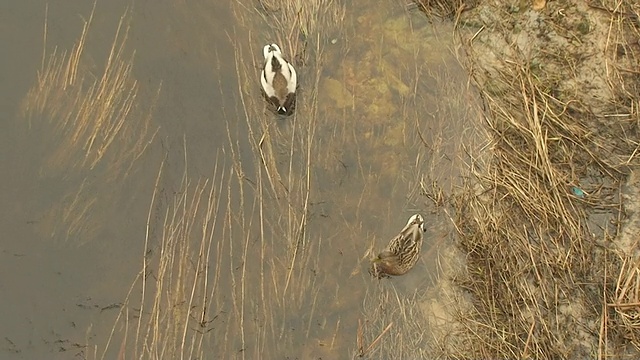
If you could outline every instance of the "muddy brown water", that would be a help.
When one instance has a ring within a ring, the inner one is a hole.
[[[87,137],[68,142],[68,133],[55,126],[62,117],[45,110],[29,117],[23,114],[28,91],[36,87],[45,52],[71,51],[94,4],[79,0],[51,5],[44,1],[3,3],[0,37],[2,75],[0,165],[2,241],[0,245],[0,357],[31,359],[93,358],[94,351],[101,354],[119,308],[142,264],[146,227],[156,175],[165,162],[151,221],[154,246],[161,235],[162,215],[175,194],[183,190],[180,184],[185,169],[194,181],[212,177],[217,157],[228,175],[234,162],[230,148],[236,149],[246,177],[255,183],[258,163],[246,132],[256,118],[270,117],[283,138],[294,139],[301,122],[314,120],[313,142],[295,141],[277,148],[274,156],[279,169],[294,168],[287,185],[304,188],[305,153],[310,155],[309,219],[304,234],[309,268],[294,274],[289,291],[299,295],[266,304],[274,307],[260,314],[261,293],[281,294],[288,269],[286,243],[278,243],[287,215],[282,206],[266,204],[264,208],[272,212],[265,217],[268,223],[263,250],[275,257],[265,267],[277,273],[265,282],[254,263],[246,266],[246,315],[266,324],[245,325],[234,310],[236,269],[243,260],[261,261],[262,255],[249,244],[246,256],[237,245],[222,269],[214,303],[221,322],[203,343],[208,358],[233,357],[255,358],[260,353],[283,357],[340,356],[354,352],[357,321],[362,315],[363,299],[392,286],[402,295],[429,287],[437,276],[435,241],[450,235],[450,221],[420,192],[420,180],[429,185],[434,181],[449,195],[459,183],[466,145],[473,148],[474,131],[468,123],[476,121],[475,97],[455,56],[450,24],[430,24],[420,12],[408,12],[399,4],[388,4],[374,9],[357,1],[347,6],[344,25],[321,40],[327,65],[321,65],[316,90],[311,64],[299,69],[305,88],[296,115],[282,120],[264,111],[254,62],[261,63],[260,46],[274,35],[269,30],[240,26],[232,2],[187,2],[111,1],[97,3],[80,66],[81,74],[98,77],[105,65],[121,17],[128,10],[129,31],[124,56],[134,55],[132,76],[138,87],[133,113],[126,120],[140,122],[150,112],[149,133],[142,133],[137,126],[126,128],[94,168],[85,165]],[[367,273],[367,249],[381,250],[415,212],[426,214],[431,225],[420,262],[407,276],[376,282]],[[242,239],[225,238],[227,231],[213,234],[223,250],[234,241],[259,238],[255,225],[239,230]],[[115,148],[149,143],[139,156],[121,163]],[[253,190],[230,186],[224,197],[235,203],[254,198]],[[256,57],[238,66],[233,54],[240,43],[244,57]],[[255,70],[255,84],[244,84],[240,75]],[[318,113],[305,114],[316,94]],[[261,345],[251,345],[252,331],[256,331]],[[258,208],[247,206],[248,217],[257,216]],[[47,21],[47,43],[43,44],[45,13]]]

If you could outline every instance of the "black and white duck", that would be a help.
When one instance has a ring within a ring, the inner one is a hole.
[[[295,103],[295,93],[297,85],[297,75],[295,70],[291,64],[283,57],[280,47],[276,44],[264,45],[263,54],[265,58],[265,64],[261,74],[261,82],[263,90],[268,100],[276,107],[276,111],[280,114],[285,115],[291,114]]]

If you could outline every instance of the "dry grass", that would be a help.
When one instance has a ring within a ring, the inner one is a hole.
[[[487,8],[503,18],[495,23],[478,23],[472,15],[462,21],[461,37],[470,56],[468,68],[474,74],[487,108],[487,124],[494,142],[492,160],[478,169],[454,202],[460,246],[467,255],[467,273],[458,278],[458,284],[472,295],[472,311],[459,312],[459,321],[467,330],[456,335],[458,340],[443,346],[443,353],[452,358],[599,358],[624,355],[625,338],[637,339],[638,327],[634,320],[637,306],[637,261],[626,256],[627,250],[615,241],[620,233],[623,202],[620,190],[630,167],[637,166],[637,141],[633,138],[638,122],[637,95],[627,90],[637,86],[637,82],[624,74],[624,63],[637,64],[637,55],[629,46],[628,34],[639,30],[630,20],[633,8],[630,3],[621,1],[604,7],[615,11],[605,15],[588,8],[579,24],[571,24],[571,17],[550,19],[544,25],[574,36],[585,29],[586,17],[593,28],[577,44],[556,51],[553,39],[545,41],[545,49],[521,47],[512,31],[514,24],[524,26],[518,13],[502,13],[503,7]],[[589,72],[574,51],[587,53],[580,48],[603,30],[607,44],[596,43],[596,47],[604,46],[605,72]],[[596,84],[601,73],[612,90],[584,88],[583,75],[590,77]],[[585,95],[602,90],[600,94],[614,94],[591,103]],[[627,51],[627,59],[620,61],[614,49],[621,46]],[[498,45],[504,36],[504,49],[487,46],[487,39]],[[498,54],[494,63],[487,54],[487,47]]]
[[[428,16],[432,17],[434,16],[445,19],[455,19],[460,16],[460,12],[471,9],[480,1],[476,0],[417,0],[413,2]]]
[[[134,165],[155,137],[157,130],[151,123],[151,116],[155,103],[155,98],[148,107],[142,106],[138,98],[139,86],[132,73],[133,59],[126,49],[130,15],[126,12],[120,19],[104,68],[97,73],[91,71],[84,53],[94,14],[93,10],[82,28],[82,33],[70,52],[55,47],[49,52],[47,41],[47,18],[44,25],[44,48],[41,68],[38,72],[36,84],[31,88],[22,103],[22,112],[31,132],[41,138],[37,142],[42,148],[44,163],[40,171],[50,177],[58,176],[68,181],[76,179],[80,186],[60,199],[61,208],[53,208],[45,217],[46,231],[64,231],[63,237],[84,239],[89,238],[103,225],[91,213],[105,210],[104,205],[111,206],[108,202],[100,201],[99,187],[126,179]]]
[[[640,15],[640,7],[635,2],[627,1],[605,1],[600,5],[593,8],[609,16],[608,49],[612,54],[613,60],[607,64],[609,79],[609,84],[619,100],[615,105],[615,112],[622,115],[613,119],[620,119],[623,124],[629,124],[637,125],[640,118],[638,106],[640,83],[637,76],[638,72],[632,69],[637,67],[640,62],[640,53],[636,47],[640,31],[637,20]],[[629,218],[627,229],[617,228],[620,238],[617,243],[620,249],[619,256],[621,264],[618,271],[614,291],[607,300],[607,305],[616,312],[609,314],[611,330],[629,341],[640,352],[640,324],[638,320],[640,285],[638,281],[638,273],[640,269],[637,246],[638,242],[637,237],[629,232],[634,232],[635,228],[633,222],[637,220],[637,215],[633,214]],[[624,206],[621,210],[621,216],[625,216],[625,208],[635,212],[637,189],[633,184],[634,173],[628,183],[632,188]],[[630,133],[626,133],[634,149],[623,164],[632,166],[636,164],[635,160],[639,143]]]
[[[92,358],[98,358],[179,359],[205,358],[209,333],[219,324],[220,311],[217,302],[222,269],[225,243],[214,243],[213,239],[224,222],[218,216],[224,206],[223,197],[227,181],[224,166],[217,163],[211,177],[194,183],[185,171],[179,191],[171,198],[162,188],[164,164],[160,167],[151,202],[148,220],[144,251],[141,258],[142,268],[132,285],[111,333],[102,351],[95,349]],[[110,344],[116,339],[120,341],[115,345]]]
[[[359,323],[359,331],[356,352],[351,356],[355,358],[378,359],[426,359],[431,357],[432,351],[426,344],[428,327],[421,306],[425,299],[425,293],[416,290],[412,295],[397,291],[389,282],[383,289],[375,289],[372,293],[365,295],[363,307],[367,309],[365,322]]]
[[[105,155],[110,159],[102,162],[110,164],[114,177],[125,176],[131,169],[132,164],[144,151],[155,135],[155,130],[150,127],[150,117],[137,107],[138,84],[132,75],[133,56],[126,53],[125,46],[129,29],[129,14],[125,13],[120,19],[108,59],[101,74],[93,74],[83,65],[85,44],[93,19],[93,10],[83,28],[82,33],[71,52],[59,51],[56,46],[51,53],[47,53],[46,35],[47,31],[45,20],[44,48],[42,68],[38,73],[37,83],[28,93],[23,104],[23,111],[31,126],[43,126],[34,122],[48,121],[54,128],[56,139],[63,139],[50,159],[49,169],[76,168],[94,169]]]
[[[141,255],[141,269],[133,281],[108,338],[104,339],[104,346],[93,345],[85,358],[94,359],[128,358],[149,359],[188,359],[204,357],[207,334],[211,331],[219,315],[213,295],[218,287],[221,269],[224,244],[211,241],[221,225],[217,217],[223,204],[222,196],[226,182],[224,166],[218,164],[217,160],[211,177],[194,183],[185,170],[178,190],[171,195],[163,187],[166,164],[162,163],[158,171],[149,208],[143,251]]]
[[[640,305],[640,267],[637,260],[626,256],[623,261],[618,277],[612,303],[608,304],[609,307],[614,309],[616,313],[615,323],[624,338],[628,339],[637,349],[640,349],[640,315],[639,311]]]

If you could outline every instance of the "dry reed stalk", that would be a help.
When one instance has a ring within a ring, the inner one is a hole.
[[[402,358],[429,358],[433,349],[426,346],[427,340],[428,325],[421,308],[425,298],[425,293],[417,290],[411,293],[399,293],[395,287],[390,284],[388,286],[384,286],[365,296],[363,306],[365,313],[367,326],[361,326],[361,330],[358,330],[356,350],[353,354],[353,358],[360,357],[374,357],[383,359]],[[370,344],[365,348],[366,343]]]
[[[127,56],[125,48],[129,27],[130,15],[126,11],[120,19],[107,61],[101,75],[92,79],[90,75],[82,66],[86,39],[91,27],[96,3],[88,19],[85,23],[80,37],[69,54],[65,51],[59,52],[56,47],[50,54],[43,52],[43,67],[38,73],[38,83],[28,93],[23,104],[23,112],[32,127],[33,121],[45,117],[56,130],[57,137],[61,138],[49,165],[51,169],[76,167],[94,169],[105,155],[109,155],[109,163],[112,169],[120,169],[116,174],[126,175],[131,167],[131,163],[141,155],[155,136],[157,130],[150,129],[149,117],[137,108],[137,95],[139,87],[132,74],[133,56]],[[83,161],[75,160],[81,148]],[[137,117],[144,117],[143,121],[132,121]]]
[[[618,189],[630,160],[637,163],[634,152],[638,145],[627,136],[627,122],[617,129],[624,131],[609,131],[610,126],[583,106],[582,99],[555,90],[549,85],[556,75],[535,73],[527,58],[514,49],[509,60],[496,66],[475,62],[471,64],[487,106],[488,125],[494,139],[493,156],[486,169],[476,169],[473,181],[465,186],[466,194],[456,198],[457,222],[462,247],[468,255],[468,274],[458,283],[475,296],[473,311],[460,319],[468,333],[462,337],[471,341],[451,356],[476,356],[492,358],[515,358],[526,355],[531,358],[581,357],[598,352],[602,358],[616,353],[612,343],[621,343],[612,330],[612,321],[603,300],[608,301],[614,292],[612,287],[616,282],[612,275],[619,272],[618,261],[612,261],[611,251],[606,244],[612,230],[614,238],[620,231],[603,223],[601,230],[594,231],[592,214],[602,208],[614,213],[622,201]],[[601,175],[602,183],[585,189],[584,196],[571,187],[595,172]],[[624,295],[629,275],[620,275],[618,281],[618,295]],[[611,104],[617,107],[616,113],[630,120],[634,111],[623,111],[623,102]],[[567,61],[563,70],[575,75],[576,69]],[[501,35],[503,23],[491,30]],[[592,341],[581,342],[575,339],[591,337]],[[485,70],[493,75],[490,79],[483,76]],[[467,50],[474,56],[473,44]],[[549,61],[566,59],[548,57]],[[611,84],[620,84],[609,77]]]
[[[118,354],[123,357],[128,356],[141,359],[156,359],[165,358],[182,359],[201,358],[205,355],[204,339],[211,330],[219,314],[212,302],[219,292],[217,288],[221,269],[219,263],[215,266],[210,265],[212,253],[220,251],[214,247],[213,240],[219,225],[218,219],[225,182],[224,167],[217,159],[212,176],[194,184],[185,171],[182,178],[181,187],[166,209],[159,208],[164,191],[160,184],[165,164],[160,165],[150,205],[144,251],[142,255],[142,269],[133,282],[120,313],[116,319],[111,335],[100,358],[108,358],[110,351],[110,340],[117,328],[124,328],[123,339]],[[130,324],[127,312],[132,308],[137,310],[138,320]],[[158,255],[149,257],[154,251],[153,238],[159,235]],[[162,222],[153,221],[160,213],[164,213]],[[133,337],[127,342],[128,334]],[[209,279],[213,274],[214,280]]]
[[[103,223],[98,219],[92,218],[92,214],[103,210],[112,204],[102,201],[97,187],[125,179],[156,136],[158,130],[152,123],[151,118],[157,97],[153,99],[149,108],[145,109],[137,97],[139,86],[132,73],[133,55],[129,55],[125,48],[129,29],[130,14],[127,10],[120,18],[105,67],[100,74],[94,75],[86,68],[85,51],[88,35],[92,28],[96,2],[83,26],[81,34],[69,52],[54,47],[52,51],[47,51],[48,31],[48,18],[44,19],[43,50],[41,69],[37,73],[37,81],[26,95],[21,106],[22,113],[34,135],[47,134],[38,142],[44,145],[44,162],[41,171],[49,176],[59,176],[64,178],[79,177],[80,188],[62,196],[61,209],[53,208],[46,216],[53,228],[53,233],[60,233],[67,238],[90,238]],[[48,6],[45,13],[48,17]]]
[[[478,1],[471,0],[417,0],[412,3],[414,4],[429,17],[436,17],[456,20],[456,23],[462,11],[468,10],[474,7]]]
[[[607,304],[608,307],[613,309],[617,315],[618,325],[623,332],[623,336],[628,339],[637,349],[640,349],[640,271],[638,264],[638,260],[627,256],[622,259],[622,264],[616,285],[614,299],[612,303]]]

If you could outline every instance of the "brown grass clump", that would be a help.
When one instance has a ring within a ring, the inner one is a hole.
[[[614,302],[608,305],[615,310],[617,316],[615,321],[621,332],[623,337],[627,339],[638,349],[640,349],[640,267],[637,259],[634,260],[628,257],[623,260],[615,290]]]
[[[631,167],[638,166],[636,133],[638,121],[637,95],[625,90],[638,85],[625,76],[613,44],[619,42],[637,67],[636,52],[622,34],[628,33],[626,27],[636,27],[620,16],[619,10],[603,14],[578,3],[567,15],[562,4],[548,3],[545,12],[486,4],[462,16],[460,23],[462,40],[470,56],[469,67],[474,76],[486,104],[487,124],[493,139],[493,157],[485,167],[478,168],[454,203],[460,245],[467,255],[467,274],[458,277],[458,283],[472,295],[472,313],[460,313],[460,321],[465,327],[466,346],[452,345],[446,356],[469,358],[590,358],[622,355],[625,338],[637,339],[637,260],[627,259],[627,250],[615,242],[621,231],[623,208],[621,188]],[[630,3],[618,2],[616,8],[630,9]],[[532,16],[545,20],[540,22],[527,22]],[[576,41],[567,43],[564,35],[573,36]],[[554,17],[559,9],[565,17]],[[584,61],[589,56],[599,60]]]
[[[584,330],[597,323],[599,310],[595,305],[603,300],[597,296],[603,287],[609,288],[611,279],[606,277],[608,264],[606,250],[601,248],[607,237],[598,238],[588,228],[588,204],[570,192],[568,185],[575,179],[574,167],[580,159],[574,154],[580,151],[593,154],[588,148],[579,146],[588,133],[571,118],[556,115],[562,112],[532,81],[525,70],[513,75],[519,79],[521,88],[519,103],[510,104],[510,112],[492,97],[487,97],[492,117],[488,120],[496,138],[494,159],[485,171],[477,174],[479,182],[473,192],[460,197],[455,206],[458,211],[457,225],[461,230],[461,245],[468,254],[468,278],[460,282],[462,286],[477,296],[477,321],[488,326],[491,331],[476,331],[481,340],[474,352],[484,357],[538,357],[549,358],[591,354],[592,349]],[[608,197],[611,189],[602,188],[600,193],[590,193],[590,202],[612,206],[616,205]],[[516,115],[515,109],[520,109],[522,116]],[[603,265],[594,268],[593,262]]]
[[[103,195],[98,189],[105,185],[124,180],[157,134],[157,128],[152,125],[151,120],[155,99],[148,105],[143,105],[138,97],[139,85],[132,72],[134,55],[126,50],[130,16],[127,12],[120,18],[104,68],[97,71],[90,69],[91,60],[85,55],[87,37],[91,30],[96,4],[83,26],[81,34],[71,51],[62,50],[56,46],[49,52],[47,48],[47,18],[44,25],[44,49],[41,68],[37,74],[37,80],[24,99],[21,108],[25,123],[32,135],[39,138],[34,142],[42,147],[29,150],[41,154],[37,160],[43,162],[40,172],[48,177],[61,177],[69,184],[72,177],[79,185],[69,192],[44,217],[44,231],[51,233],[62,233],[64,238],[89,239],[105,223],[92,214],[112,210],[113,202],[100,200]]]
[[[126,53],[125,46],[129,29],[130,16],[126,13],[121,17],[104,70],[98,74],[91,73],[86,67],[83,56],[87,37],[92,24],[95,6],[83,27],[82,33],[71,52],[61,51],[56,47],[50,54],[46,52],[47,26],[45,21],[45,40],[42,67],[38,73],[37,83],[28,93],[23,104],[23,112],[32,127],[43,126],[40,122],[47,121],[53,126],[56,139],[61,141],[50,159],[49,169],[65,169],[81,167],[91,170],[107,155],[114,176],[127,174],[133,163],[144,151],[155,134],[155,129],[150,129],[150,116],[142,112],[137,104],[138,84],[132,74],[133,56]],[[77,154],[82,160],[78,162]]]
[[[479,1],[477,0],[417,0],[413,2],[428,16],[435,16],[448,19],[454,19],[458,17],[462,11],[469,10],[476,6]]]

